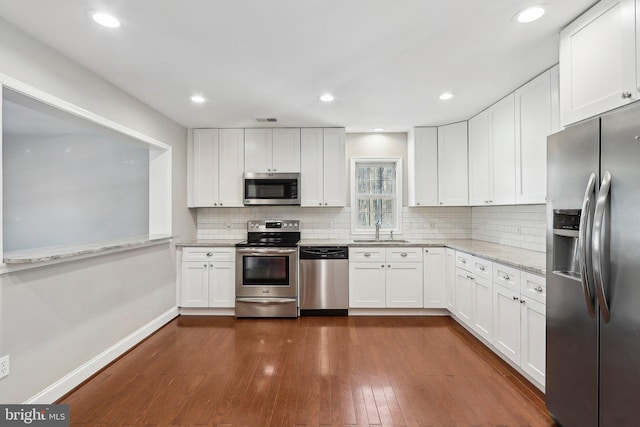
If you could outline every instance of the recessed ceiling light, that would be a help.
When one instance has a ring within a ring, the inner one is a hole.
[[[545,9],[541,6],[531,6],[521,11],[516,15],[515,19],[520,23],[527,23],[532,22],[542,17],[545,13]]]
[[[194,95],[189,99],[195,103],[203,103],[205,102],[205,98],[203,96],[199,95]]]
[[[382,132],[386,129],[382,128],[373,128],[373,131],[378,132]]]
[[[439,97],[440,100],[448,100],[452,98],[453,96],[454,95],[448,92],[442,93]]]
[[[335,98],[332,94],[326,93],[319,97],[320,100],[324,102],[332,102]]]
[[[92,18],[99,24],[108,28],[118,28],[121,26],[121,22],[117,18],[110,14],[101,12],[97,12],[92,14]]]

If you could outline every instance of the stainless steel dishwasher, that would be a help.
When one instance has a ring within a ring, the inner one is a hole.
[[[318,246],[314,247],[302,246],[300,250],[299,284],[300,288],[300,315],[348,315],[348,289],[349,285],[348,246]]]

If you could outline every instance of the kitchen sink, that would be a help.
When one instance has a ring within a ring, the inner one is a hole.
[[[408,243],[408,240],[398,239],[377,239],[379,240],[371,239],[354,239],[353,242],[358,243]]]

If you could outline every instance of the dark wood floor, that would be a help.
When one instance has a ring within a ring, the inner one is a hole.
[[[179,317],[61,401],[70,405],[72,426],[116,425],[163,426],[326,426],[553,426],[544,408],[541,394],[452,320],[445,317],[351,317],[335,318],[307,317],[295,319],[245,319],[202,317]]]

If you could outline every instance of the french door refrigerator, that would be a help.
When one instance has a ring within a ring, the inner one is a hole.
[[[552,417],[563,427],[619,427],[640,425],[640,106],[633,106],[569,128],[548,138],[547,249],[547,339],[546,404]]]

